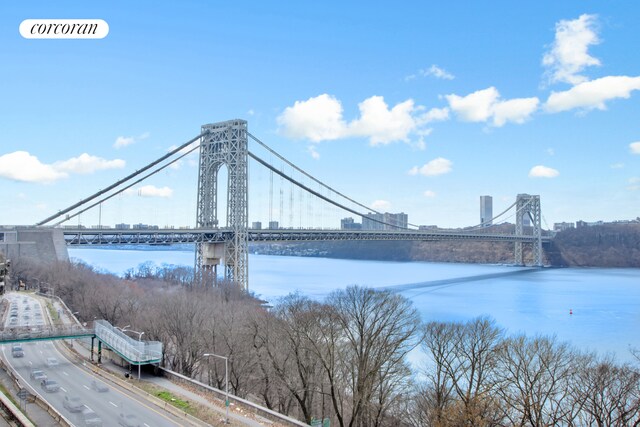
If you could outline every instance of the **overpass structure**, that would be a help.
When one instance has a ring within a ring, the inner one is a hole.
[[[43,341],[88,338],[92,339],[91,352],[91,360],[93,360],[94,352],[94,344],[97,339],[97,360],[101,364],[102,346],[106,346],[132,365],[139,365],[160,363],[162,359],[162,343],[155,341],[145,341],[132,339],[119,329],[104,320],[96,320],[92,328],[79,325],[50,326],[36,327],[13,327],[0,330],[0,344],[16,343],[34,341]]]

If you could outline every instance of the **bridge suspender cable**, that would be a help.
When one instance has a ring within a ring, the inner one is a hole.
[[[124,178],[109,186],[105,189],[101,190],[96,193],[61,211],[37,223],[36,226],[41,226],[63,215],[108,192],[125,182],[137,176],[180,151],[199,139],[204,135],[210,133],[207,129],[205,132],[193,138],[187,142],[151,163]]]
[[[68,215],[62,220],[53,225],[56,226],[66,221],[77,216],[94,207],[110,199],[123,192],[153,175],[163,170],[168,167],[172,164],[180,160],[201,146],[197,145],[189,150],[188,151],[157,169],[147,174],[123,188],[113,193],[108,196],[103,198],[81,210],[76,212],[72,215]]]
[[[265,161],[256,156],[252,152],[248,151],[248,155],[255,160],[264,166],[280,176],[296,185],[319,198],[331,204],[347,211],[361,217],[365,217],[367,215],[336,202],[312,189],[291,177],[290,177],[277,169]],[[384,222],[371,217],[366,217],[371,221],[390,226],[399,229],[405,229],[407,228]]]
[[[305,171],[294,164],[272,149],[263,142],[249,132],[247,132],[248,136],[250,137],[268,151],[293,168],[315,182],[326,188],[332,192],[357,205],[369,211],[377,214],[382,215],[382,213],[363,204],[355,200],[336,190],[315,178]],[[418,227],[417,225],[413,224],[407,224],[411,226]],[[381,221],[375,220],[376,223]],[[398,228],[403,228],[401,227],[394,226]],[[387,224],[382,222],[380,223]]]

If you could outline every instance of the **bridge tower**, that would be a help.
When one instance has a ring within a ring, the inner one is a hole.
[[[541,214],[540,195],[518,194],[516,204],[516,227],[515,231],[516,237],[525,235],[524,222],[525,215],[530,219],[532,228],[532,234],[535,239],[532,250],[533,256],[533,264],[537,266],[542,266],[542,241]],[[515,245],[514,264],[524,264],[523,249],[523,242],[516,240]]]
[[[226,165],[228,173],[226,214],[227,224],[221,225],[232,231],[229,238],[223,243],[201,243],[197,245],[195,265],[196,277],[203,285],[215,282],[217,274],[217,264],[224,263],[224,277],[241,285],[244,289],[248,289],[248,154],[247,121],[237,119],[228,121],[203,125],[200,149],[196,228],[218,228],[218,174],[222,165]]]

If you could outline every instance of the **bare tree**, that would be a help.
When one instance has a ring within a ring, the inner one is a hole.
[[[577,372],[577,385],[574,389],[576,400],[582,402],[582,411],[585,425],[595,425],[599,427],[610,426],[635,426],[640,425],[640,373],[628,364],[618,365],[610,358],[599,360],[593,355]]]
[[[324,319],[329,323],[322,335],[330,339],[322,343],[326,346],[320,353],[330,384],[335,413],[340,425],[359,426],[365,425],[371,411],[377,406],[385,407],[390,396],[386,394],[378,394],[378,404],[373,405],[375,392],[381,384],[391,381],[391,376],[406,374],[406,371],[396,368],[404,363],[407,353],[417,345],[417,334],[420,323],[419,315],[408,300],[400,295],[355,286],[333,292],[327,299],[330,315]]]
[[[500,386],[497,390],[508,409],[505,414],[511,425],[524,426],[572,425],[579,410],[570,397],[575,384],[574,377],[579,365],[578,355],[565,343],[558,343],[555,338],[542,337],[528,338],[521,335],[507,340],[504,348],[500,353],[501,360],[500,369]]]

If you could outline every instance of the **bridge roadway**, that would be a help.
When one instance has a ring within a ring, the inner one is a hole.
[[[248,242],[291,242],[314,241],[341,241],[404,240],[425,241],[458,240],[501,241],[531,243],[536,242],[536,237],[529,235],[501,234],[488,232],[490,230],[460,231],[436,230],[408,230],[390,231],[368,230],[336,230],[314,229],[248,229]],[[231,240],[234,232],[228,228],[200,229],[147,229],[141,230],[65,228],[63,232],[66,243],[71,246],[92,245],[116,245],[139,244],[162,245],[185,243],[219,243]],[[542,235],[542,242],[547,243],[551,240],[550,236]]]

